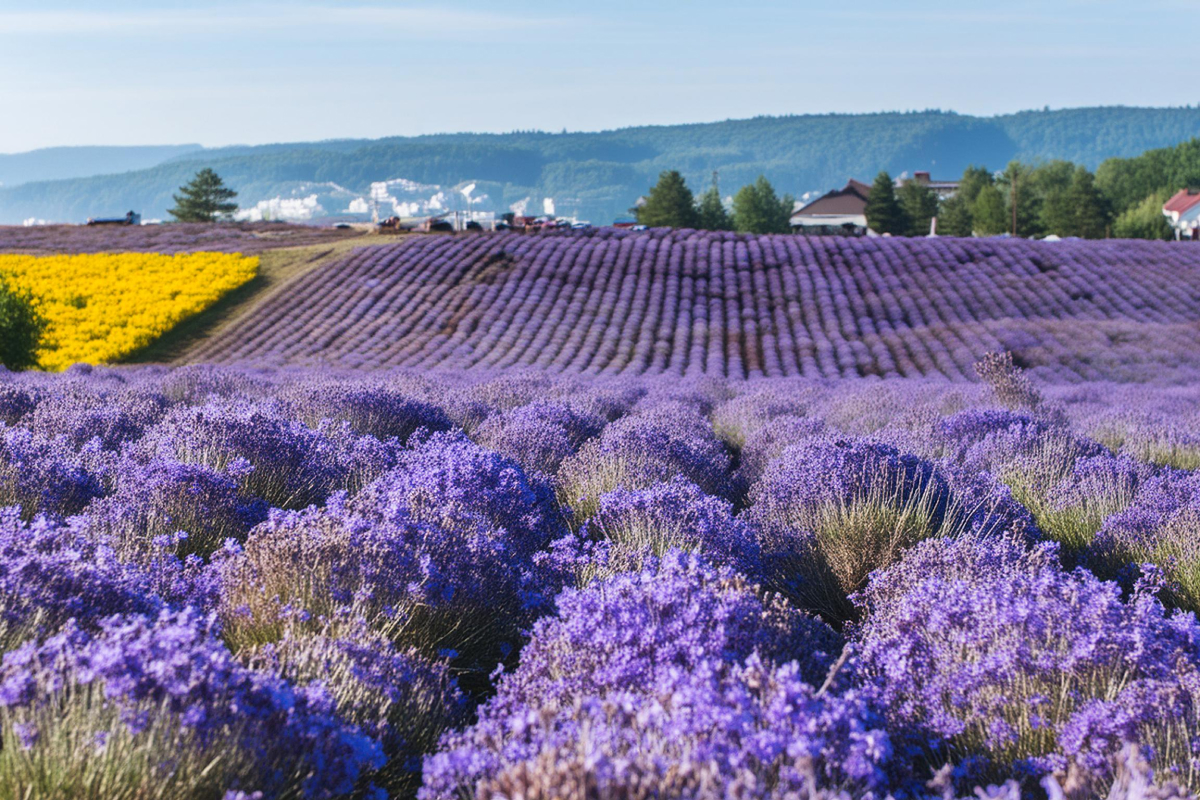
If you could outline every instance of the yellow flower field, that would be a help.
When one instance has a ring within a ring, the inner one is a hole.
[[[95,364],[115,361],[156,339],[184,319],[212,305],[227,292],[251,280],[257,274],[258,258],[234,254],[216,253],[164,254],[125,253],[50,256],[0,255],[0,273],[15,286],[34,293],[49,324],[39,355],[40,368],[59,371],[78,361]]]

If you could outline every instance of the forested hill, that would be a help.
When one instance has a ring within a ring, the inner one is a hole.
[[[163,216],[177,187],[201,166],[213,166],[239,194],[243,208],[264,199],[317,196],[324,212],[337,214],[374,181],[402,179],[440,188],[476,182],[475,196],[487,194],[487,208],[500,211],[525,198],[531,198],[531,209],[541,211],[541,198],[554,197],[558,210],[605,224],[623,213],[663,169],[680,169],[693,186],[704,187],[717,169],[726,194],[763,173],[781,190],[798,195],[842,185],[849,176],[867,180],[882,168],[894,173],[927,169],[937,176],[957,177],[969,163],[999,168],[1014,158],[1027,161],[1065,159],[1094,168],[1107,158],[1133,155],[1200,136],[1200,108],[1146,108],[1114,107],[1025,112],[995,117],[975,117],[937,111],[851,115],[767,117],[702,124],[642,127],[594,133],[458,134],[212,149],[189,153],[152,168],[116,175],[32,183],[0,188],[0,222],[16,222],[27,218],[66,221],[136,209],[148,217]]]

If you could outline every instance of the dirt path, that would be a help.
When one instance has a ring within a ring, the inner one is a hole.
[[[364,236],[333,243],[268,250],[259,254],[260,264],[258,275],[251,281],[226,295],[210,308],[183,321],[152,343],[122,359],[122,363],[187,363],[189,352],[201,342],[256,311],[264,302],[290,283],[320,266],[343,257],[356,247],[392,244],[403,241],[403,237]]]

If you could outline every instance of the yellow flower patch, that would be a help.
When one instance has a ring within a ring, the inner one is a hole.
[[[49,323],[39,354],[39,366],[47,370],[61,370],[77,362],[96,364],[116,361],[155,340],[183,320],[211,306],[225,294],[255,277],[259,263],[256,257],[219,253],[159,254],[123,253],[49,256],[0,255],[0,273],[14,286],[32,291]]]

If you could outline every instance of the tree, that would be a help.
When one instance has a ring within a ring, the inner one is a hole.
[[[988,236],[998,235],[1009,229],[1009,220],[1006,212],[1004,198],[999,189],[994,185],[990,184],[981,188],[971,208],[974,232],[981,235]]]
[[[48,323],[45,317],[41,314],[31,293],[12,288],[0,276],[0,365],[15,370],[27,369],[37,365],[36,353]]]
[[[908,180],[899,190],[897,199],[908,223],[908,229],[906,233],[911,236],[924,236],[930,232],[932,218],[938,215],[938,198],[936,193],[927,186],[915,180]]]
[[[1008,223],[1005,229],[1017,236],[1027,237],[1041,233],[1040,206],[1040,195],[1038,181],[1034,179],[1032,167],[1013,160],[1000,177],[998,183],[1004,194]],[[1016,209],[1015,219],[1017,227],[1013,231],[1013,207],[1015,203]]]
[[[1096,184],[1094,175],[1082,165],[1074,171],[1067,194],[1073,210],[1074,235],[1090,239],[1104,238],[1108,233],[1108,225],[1111,218],[1111,206]]]
[[[895,195],[893,180],[886,171],[881,171],[874,180],[865,209],[865,213],[869,228],[880,234],[904,235],[908,229],[908,223],[903,210]]]
[[[690,228],[696,226],[698,219],[693,193],[687,186],[683,177],[676,169],[661,172],[658,182],[648,193],[645,204],[634,210],[638,223],[652,227]]]
[[[970,202],[963,195],[961,190],[940,203],[938,218],[938,234],[962,237],[970,237],[974,231]]]
[[[964,170],[956,196],[961,196],[969,206],[975,201],[981,189],[986,186],[994,185],[994,178],[992,174],[986,167],[970,165]]]
[[[770,182],[761,174],[753,184],[742,187],[734,197],[733,204],[733,222],[738,231],[750,233],[790,233],[790,219],[794,205],[794,199],[790,194],[779,198]]]
[[[237,210],[237,203],[230,202],[238,193],[226,187],[218,174],[210,168],[204,168],[198,172],[190,183],[180,188],[180,194],[172,196],[176,206],[168,211],[176,220],[183,222],[213,222],[220,218],[227,217]]]
[[[732,220],[725,208],[717,187],[715,183],[701,198],[698,209],[698,218],[697,227],[704,230],[717,231],[728,231],[734,229]]]
[[[1113,224],[1113,235],[1118,238],[1156,239],[1167,240],[1173,238],[1173,232],[1162,211],[1162,206],[1169,196],[1169,192],[1160,192],[1149,195],[1140,203],[1117,216]]]

